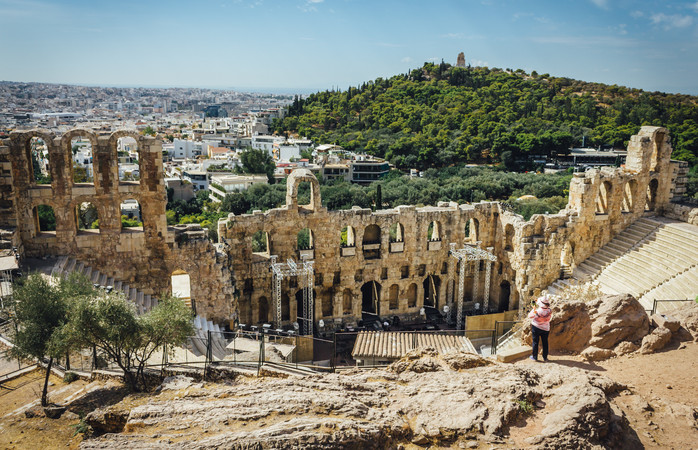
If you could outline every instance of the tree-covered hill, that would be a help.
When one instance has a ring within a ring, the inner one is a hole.
[[[584,138],[586,146],[609,145],[623,148],[631,135],[636,133],[641,125],[662,125],[670,130],[674,148],[673,158],[687,160],[693,165],[698,164],[698,96],[658,93],[537,74],[482,67],[457,68],[443,62],[439,64],[425,63],[422,68],[386,79],[379,78],[341,92],[326,91],[295,99],[286,118],[274,124],[274,131],[301,134],[321,143],[335,143],[344,147],[386,158],[400,168],[442,167],[464,162],[503,162],[508,165],[522,155],[564,152],[569,146],[581,146]]]

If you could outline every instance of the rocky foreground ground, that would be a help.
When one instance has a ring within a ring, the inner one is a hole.
[[[112,382],[86,382],[70,396],[72,406],[60,420],[24,416],[25,406],[0,418],[0,446],[26,448],[39,441],[42,447],[119,448],[207,448],[244,449],[281,448],[613,448],[690,448],[698,443],[698,398],[694,390],[698,384],[698,309],[694,306],[674,315],[680,320],[658,323],[639,313],[633,299],[618,297],[580,311],[578,306],[560,305],[558,326],[582,336],[567,345],[578,346],[581,340],[587,347],[553,352],[550,363],[537,363],[527,360],[514,364],[504,364],[465,353],[438,355],[431,349],[419,349],[385,369],[351,370],[342,373],[299,377],[268,373],[260,378],[240,375],[216,382],[202,382],[180,374],[166,379],[154,393],[130,395]],[[49,440],[70,416],[77,424],[79,411],[91,411],[82,423],[91,427],[84,439]],[[94,408],[109,395],[116,396],[105,406]],[[566,333],[557,333],[557,344],[563,346]],[[38,441],[45,434],[50,438]]]
[[[483,444],[516,444],[509,439],[510,431],[536,409],[546,412],[540,432],[526,438],[522,444],[553,448],[605,446],[617,447],[638,442],[622,413],[610,404],[609,397],[624,389],[622,385],[598,374],[555,364],[522,367],[491,362],[474,355],[459,353],[440,357],[429,349],[417,351],[387,369],[305,377],[250,379],[242,378],[223,384],[202,384],[182,376],[166,379],[157,394],[138,406],[117,405],[91,414],[89,421],[96,431],[113,431],[96,438],[84,441],[81,448],[237,448],[396,448],[404,445],[477,447]]]

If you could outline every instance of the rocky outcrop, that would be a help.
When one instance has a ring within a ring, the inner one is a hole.
[[[681,327],[689,333],[694,341],[694,342],[698,342],[698,303],[690,303],[679,309],[675,310],[670,313],[671,316],[680,323]]]
[[[386,370],[372,370],[302,377],[245,379],[241,377],[228,384],[197,383],[182,377],[168,380],[158,394],[130,409],[124,431],[83,441],[83,448],[358,448],[395,448],[400,445],[447,446],[487,445],[491,442],[514,446],[508,430],[522,415],[522,405],[541,405],[535,413],[542,422],[542,430],[530,439],[532,444],[545,447],[574,447],[607,446],[624,437],[624,425],[611,408],[607,397],[623,387],[602,376],[574,368],[554,365],[524,367],[495,363],[470,354],[453,353],[441,356],[429,350],[412,352]]]
[[[649,331],[649,319],[641,304],[630,295],[626,295],[604,296],[592,302],[563,302],[551,305],[553,314],[549,339],[551,349],[580,353],[589,360],[596,361],[606,359],[620,353],[613,350],[622,343],[621,353],[628,353],[628,347],[626,342],[640,341]],[[530,326],[525,326],[524,331],[524,342],[531,343]]]

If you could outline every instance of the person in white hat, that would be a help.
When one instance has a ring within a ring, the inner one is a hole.
[[[539,338],[542,343],[542,355],[544,363],[548,361],[548,337],[550,329],[550,320],[552,316],[549,299],[547,296],[541,296],[536,300],[537,307],[532,310],[528,316],[531,320],[532,344],[532,354],[529,358],[535,361],[538,361],[538,352]]]

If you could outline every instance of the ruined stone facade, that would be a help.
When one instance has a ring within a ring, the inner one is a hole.
[[[486,262],[470,263],[464,294],[465,308],[493,311],[515,309],[558,278],[563,265],[573,268],[643,214],[660,212],[668,206],[672,187],[671,147],[665,128],[643,127],[640,133],[630,140],[626,168],[611,168],[576,174],[571,183],[568,207],[556,214],[535,215],[527,222],[495,202],[485,202],[469,205],[446,203],[428,207],[400,206],[394,209],[374,211],[358,208],[342,211],[328,211],[322,207],[317,180],[310,172],[297,169],[287,181],[287,199],[284,207],[242,216],[231,215],[219,223],[219,239],[227,245],[237,290],[241,293],[238,319],[244,323],[272,322],[275,316],[270,255],[277,255],[280,262],[291,258],[298,261],[305,255],[315,263],[315,298],[313,318],[328,323],[358,320],[364,310],[382,315],[416,316],[425,304],[441,309],[448,304],[453,312],[458,293],[458,261],[449,254],[449,243],[455,243],[457,248],[470,243],[489,250],[498,258],[492,267],[489,291],[485,281]],[[282,324],[295,320],[300,308],[300,283],[290,276],[281,285]],[[311,202],[300,206],[297,201],[298,185],[304,182],[311,184]],[[311,230],[310,249],[299,249],[297,234],[304,228]],[[253,252],[253,236],[260,231],[267,244],[266,252]],[[397,224],[399,233],[388,231]]]
[[[160,141],[131,131],[119,131],[106,135],[98,135],[89,130],[74,129],[59,137],[42,130],[12,133],[9,140],[0,141],[0,159],[3,163],[0,226],[13,228],[21,243],[23,257],[70,255],[97,268],[103,273],[136,287],[148,294],[159,295],[170,290],[170,274],[176,270],[183,270],[191,276],[191,296],[195,301],[199,313],[222,320],[230,316],[234,308],[226,255],[216,255],[216,250],[200,227],[168,228],[165,215],[166,199]],[[139,151],[140,181],[120,181],[118,174],[117,140],[124,137],[134,138]],[[78,137],[91,143],[92,153],[93,183],[74,183],[71,141]],[[51,184],[36,184],[32,165],[31,138],[41,138],[48,151],[48,164]],[[125,200],[137,200],[144,227],[121,229],[121,203]],[[88,203],[96,206],[99,229],[78,229],[77,208]],[[56,222],[55,231],[40,231],[37,208],[41,205],[51,206]]]
[[[629,142],[626,167],[587,171],[572,178],[568,207],[556,214],[535,215],[527,222],[495,202],[459,205],[452,202],[426,207],[404,206],[380,211],[358,208],[331,212],[322,206],[318,181],[308,170],[295,170],[287,181],[286,205],[263,213],[232,215],[218,223],[219,245],[210,244],[200,227],[167,227],[165,216],[166,195],[164,186],[160,142],[128,131],[101,136],[86,130],[74,130],[59,138],[42,131],[15,133],[0,143],[0,226],[16,230],[25,256],[70,255],[96,266],[99,270],[154,294],[170,289],[170,273],[182,269],[191,275],[191,294],[199,312],[220,323],[275,323],[276,312],[271,265],[274,254],[280,262],[305,259],[314,261],[314,323],[324,320],[326,328],[360,319],[363,310],[386,316],[414,317],[424,305],[442,309],[457,305],[459,262],[449,251],[451,242],[459,249],[469,244],[491,252],[497,260],[468,263],[464,289],[465,309],[491,312],[516,309],[559,277],[562,266],[574,268],[640,216],[675,211],[671,203],[678,165],[670,161],[671,145],[665,128],[645,127]],[[70,144],[75,135],[91,140],[94,157],[94,183],[73,183]],[[118,181],[116,141],[126,135],[138,141],[141,182]],[[280,286],[281,323],[275,326],[290,326],[300,313],[302,279],[286,276]],[[48,145],[52,185],[37,185],[33,179],[29,143],[32,137],[40,137]],[[142,229],[121,229],[120,203],[128,198],[139,201],[144,225]],[[99,217],[100,230],[78,230],[75,207],[86,202],[96,205]],[[56,232],[40,232],[35,207],[46,204],[55,209]],[[298,187],[303,183],[310,183],[310,204],[298,205]],[[310,231],[298,239],[302,229]]]

